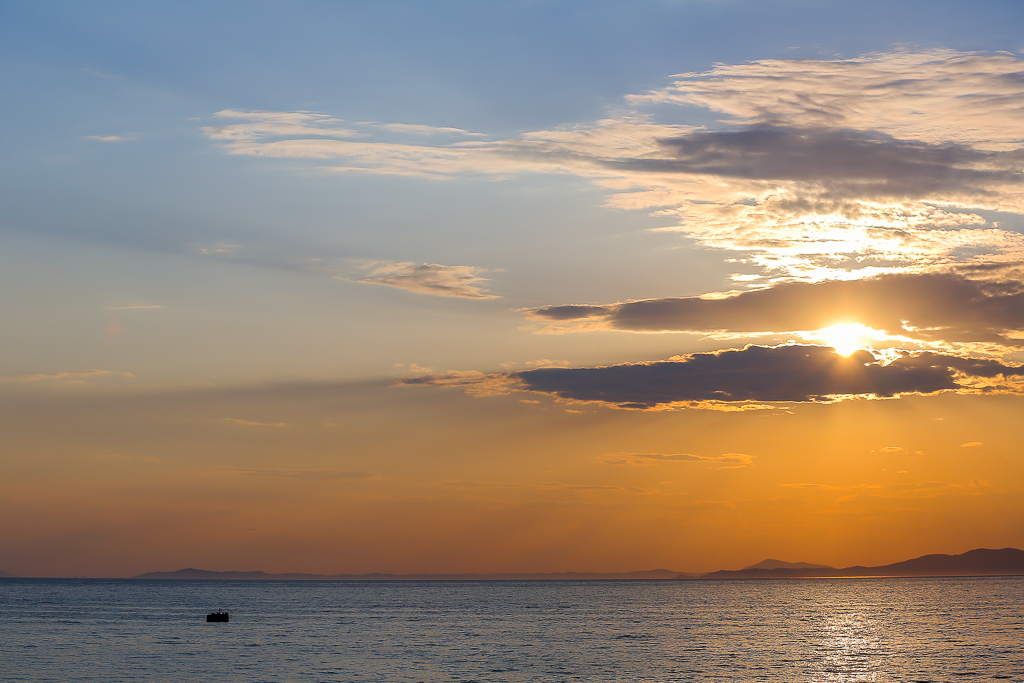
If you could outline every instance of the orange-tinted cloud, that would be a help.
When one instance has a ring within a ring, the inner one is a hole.
[[[741,453],[727,453],[717,456],[706,456],[683,453],[668,454],[662,453],[639,453],[626,452],[607,454],[598,461],[610,465],[645,466],[661,463],[688,463],[711,464],[726,467],[744,467],[753,465],[753,456]]]
[[[935,143],[951,142],[991,149],[1017,148],[1024,137],[1024,122],[1018,114],[1024,103],[1020,58],[1009,54],[987,55],[938,49],[921,51],[905,50],[846,59],[806,60],[761,60],[739,65],[721,64],[706,72],[678,74],[672,86],[628,98],[635,103],[650,102],[704,106],[729,115],[742,125],[777,123],[802,127],[830,127],[881,131],[892,136]]]
[[[948,273],[892,274],[862,280],[782,283],[773,287],[724,296],[664,298],[603,305],[544,306],[529,312],[533,318],[555,323],[575,323],[588,330],[598,325],[609,329],[633,331],[679,331],[705,333],[779,333],[818,329],[845,322],[856,322],[887,333],[928,342],[985,342],[1007,347],[1024,346],[1024,286],[1016,280],[981,280]]]
[[[282,423],[272,423],[246,420],[239,418],[222,418],[222,421],[228,422],[244,426],[267,427],[284,427],[288,424]]]
[[[110,371],[99,369],[83,369],[81,370],[65,370],[41,373],[28,374],[4,378],[0,378],[0,382],[32,382],[44,380],[79,380],[80,378],[94,376],[110,374]]]
[[[358,281],[366,283],[384,285],[418,293],[449,297],[480,299],[498,298],[497,296],[483,291],[483,285],[487,280],[480,276],[486,269],[469,266],[450,266],[437,264],[389,263],[387,264],[374,264],[370,275]]]
[[[849,500],[856,496],[862,496],[898,498],[928,498],[953,494],[965,495],[974,493],[980,488],[988,488],[988,483],[970,482],[968,485],[934,481],[909,483],[833,485],[810,483],[801,483],[781,484],[782,487],[793,488],[813,489],[825,491],[846,492],[847,496],[840,500]]]

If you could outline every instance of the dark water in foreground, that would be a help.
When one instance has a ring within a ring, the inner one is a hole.
[[[0,681],[17,681],[324,681],[636,682],[659,681],[1024,681],[1024,577],[1012,578],[676,582],[241,582],[0,579]],[[231,612],[230,624],[206,624],[205,614],[220,607]]]

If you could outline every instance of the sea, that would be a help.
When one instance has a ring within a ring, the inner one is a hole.
[[[682,581],[374,582],[0,579],[0,681],[71,682],[171,681],[178,682],[549,682],[776,681],[780,682],[941,681],[1024,681],[1024,577]],[[206,623],[206,613],[222,609],[230,614],[229,623]]]

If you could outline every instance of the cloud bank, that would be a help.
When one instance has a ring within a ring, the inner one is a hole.
[[[605,120],[496,140],[451,128],[349,123],[316,112],[220,112],[205,134],[231,154],[306,160],[327,172],[395,174],[442,178],[464,175],[502,180],[518,173],[561,173],[587,178],[607,191],[609,207],[653,212],[668,223],[661,230],[678,232],[701,245],[731,252],[747,272],[735,274],[749,291],[591,305],[543,306],[528,312],[533,318],[564,329],[609,329],[642,332],[680,331],[716,335],[799,334],[853,322],[934,350],[877,357],[863,350],[846,357],[819,346],[749,347],[664,361],[593,368],[542,368],[498,375],[452,373],[411,378],[407,383],[459,386],[478,393],[506,392],[512,385],[565,399],[641,408],[700,402],[825,401],[847,396],[893,397],[905,393],[1015,390],[1018,367],[956,355],[962,351],[1005,353],[1024,347],[1024,234],[1003,224],[999,211],[1018,221],[1024,213],[1024,61],[1017,55],[928,50],[872,54],[853,59],[764,60],[674,76],[667,87],[626,98],[626,107]],[[445,296],[488,299],[478,267],[396,263],[380,265],[361,281]],[[707,126],[664,122],[681,119],[696,104],[718,119]]]
[[[535,131],[507,140],[466,139],[467,131],[401,126],[359,128],[320,113],[223,111],[216,116],[241,122],[205,128],[205,133],[232,154],[312,160],[333,171],[448,177],[463,174],[501,178],[520,172],[567,173],[589,178],[611,192],[609,206],[652,211],[675,222],[664,229],[680,232],[707,246],[746,253],[749,263],[777,276],[815,280],[958,264],[1024,259],[1024,237],[984,219],[982,211],[1024,212],[1024,121],[1024,62],[1018,56],[933,51],[894,52],[840,60],[766,60],[676,76],[669,87],[627,98],[630,109],[612,118],[557,130]],[[657,123],[655,106],[704,106],[721,117],[712,127]],[[448,135],[453,141],[424,144],[422,132]],[[378,137],[405,131],[416,135],[405,140]]]
[[[989,55],[938,49],[873,54],[851,59],[821,60],[761,60],[739,65],[718,64],[708,72],[678,74],[671,86],[643,95],[628,97],[633,103],[652,102],[703,106],[733,116],[738,124],[782,123],[802,127],[836,127],[878,130],[897,137],[931,142],[955,142],[990,149],[1018,148],[1024,138],[1024,121],[1018,114],[1024,102],[1024,69],[1018,56],[1006,54]]]
[[[606,403],[620,407],[644,409],[686,402],[796,402],[829,401],[842,397],[858,396],[887,398],[910,393],[925,394],[955,390],[990,390],[999,384],[990,381],[1024,377],[1024,367],[1005,365],[993,360],[982,360],[929,352],[902,353],[887,362],[864,350],[843,357],[827,346],[787,345],[776,347],[749,346],[741,350],[691,354],[674,360],[587,368],[547,368],[510,373],[527,390],[577,401]]]
[[[647,409],[663,407],[711,408],[728,404],[831,402],[855,397],[892,398],[905,394],[933,394],[941,391],[1024,393],[1024,366],[933,352],[893,352],[880,357],[862,349],[845,356],[826,346],[792,344],[773,347],[753,346],[710,353],[694,353],[664,361],[630,363],[588,368],[544,368],[489,375],[481,373],[452,373],[405,378],[399,382],[405,385],[458,387],[481,396],[519,390],[551,395],[563,400],[598,403],[625,409]]]
[[[971,279],[955,273],[886,274],[863,280],[783,283],[764,289],[737,293],[728,296],[663,298],[604,305],[571,305],[542,307],[528,312],[535,319],[561,325],[567,329],[592,329],[596,326],[625,331],[679,331],[701,333],[778,333],[815,330],[846,322],[856,322],[883,332],[925,342],[948,343],[985,343],[1008,348],[1024,347],[1024,285],[1015,280],[996,281]]]

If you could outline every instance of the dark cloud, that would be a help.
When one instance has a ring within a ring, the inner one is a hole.
[[[992,360],[982,360],[935,353],[905,353],[886,364],[865,350],[843,357],[826,346],[788,345],[777,347],[751,346],[741,350],[693,354],[679,360],[585,368],[547,368],[511,373],[529,390],[574,400],[603,402],[629,408],[647,408],[679,402],[795,402],[818,401],[849,395],[891,397],[906,393],[928,394],[946,390],[962,389],[970,379],[1024,376],[1024,367],[1008,366]]]
[[[562,322],[572,320],[600,321],[615,329],[636,331],[761,332],[811,331],[846,322],[856,322],[883,331],[926,341],[998,343],[1007,346],[1023,346],[1024,341],[1011,334],[1024,330],[1024,286],[1017,281],[1000,282],[969,279],[953,273],[896,274],[861,280],[812,283],[788,283],[724,298],[683,297],[645,300],[602,306],[549,306],[532,311],[533,318]]]
[[[1021,183],[1020,154],[983,151],[955,144],[941,145],[895,139],[884,134],[838,129],[797,129],[763,126],[739,131],[699,132],[658,141],[669,158],[618,160],[609,163],[625,166],[634,171],[675,172],[751,180],[785,180],[841,187],[850,184],[874,196],[921,197],[940,192],[982,191],[990,184]]]

